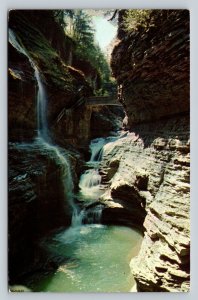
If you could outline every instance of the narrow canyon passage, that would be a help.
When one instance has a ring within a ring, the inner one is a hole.
[[[70,292],[188,292],[190,285],[190,181],[189,62],[189,14],[187,10],[80,10],[14,10],[9,12],[8,81],[8,127],[9,133],[8,156],[9,195],[8,199],[9,291]]]

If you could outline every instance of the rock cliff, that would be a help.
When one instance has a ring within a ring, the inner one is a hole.
[[[104,216],[112,219],[117,210],[122,211],[126,210],[131,217],[131,223],[141,226],[142,222],[145,231],[144,238],[139,255],[131,261],[131,269],[136,281],[138,291],[189,291],[190,269],[190,226],[189,222],[190,200],[190,164],[189,157],[190,153],[189,136],[190,132],[189,121],[189,12],[184,10],[166,11],[151,11],[153,26],[146,29],[139,27],[136,31],[127,32],[122,28],[119,32],[120,43],[114,49],[112,56],[112,69],[120,87],[120,100],[123,104],[127,113],[129,133],[115,142],[108,144],[104,147],[104,158],[101,168],[104,183],[109,184],[109,189],[101,199],[106,205]],[[124,11],[120,11],[120,19],[123,20]]]
[[[122,104],[126,110],[130,128],[134,124],[158,119],[179,113],[189,113],[189,12],[186,10],[159,10],[151,12],[152,26],[145,29],[141,27],[133,31],[127,32],[122,30],[120,34],[121,42],[114,48],[111,63],[113,73],[120,87],[120,96]]]

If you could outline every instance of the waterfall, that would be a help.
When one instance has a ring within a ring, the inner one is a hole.
[[[37,98],[37,128],[38,136],[36,142],[46,149],[54,154],[54,157],[57,162],[60,163],[62,170],[62,178],[64,189],[65,195],[74,215],[77,215],[77,208],[74,202],[73,197],[73,192],[74,186],[72,177],[70,164],[60,147],[51,144],[48,130],[47,119],[46,114],[47,116],[47,96],[44,85],[41,78],[39,71],[36,65],[27,52],[20,44],[17,39],[14,32],[9,28],[9,41],[16,50],[26,56],[34,70],[34,72],[38,87]]]
[[[105,144],[105,139],[103,138],[98,138],[93,140],[92,140],[90,145],[91,155],[90,162],[96,161],[100,161],[102,158],[102,151],[103,147]]]
[[[23,54],[27,57],[28,57],[29,60],[32,65],[33,63],[33,62],[29,57],[27,53],[24,48],[20,45],[16,37],[14,32],[12,31],[14,30],[9,29],[9,39],[10,45],[11,43],[13,47],[19,52]]]
[[[84,209],[79,212],[76,210],[73,212],[71,226],[74,228],[82,226],[83,222],[84,218],[85,220],[86,214],[86,213]]]
[[[118,139],[120,137],[118,136],[109,136],[111,137],[101,138],[97,138],[92,140],[89,147],[91,152],[91,157],[89,162],[94,162],[99,161],[97,162],[101,161],[103,153],[103,148],[105,144],[112,142]]]
[[[93,198],[94,198],[94,196],[98,197],[97,196],[101,181],[101,177],[97,169],[89,169],[91,170],[86,170],[84,174],[82,174],[80,179],[79,186],[84,195],[89,196]]]
[[[106,138],[97,138],[91,141],[90,146],[91,155],[90,159],[87,163],[88,166],[93,168],[87,170],[81,175],[79,183],[80,193],[81,196],[84,200],[92,203],[96,201],[104,192],[101,185],[101,176],[99,173],[99,164],[102,158],[103,150],[103,146],[107,143],[115,139],[115,137],[110,137]],[[81,216],[81,222],[91,223],[100,223],[102,213],[103,205],[97,205],[86,209]]]
[[[92,224],[101,223],[101,219],[103,206],[101,205],[96,205],[95,207],[87,208],[82,209],[77,215],[73,214],[72,219],[72,227],[78,227],[83,226],[81,225],[85,223],[88,224]]]
[[[87,164],[92,166],[93,168],[87,170],[81,175],[80,179],[79,186],[81,193],[84,197],[86,200],[86,198],[90,200],[95,200],[100,196],[101,192],[101,175],[99,174],[98,165],[102,158],[102,151],[103,147],[105,144],[105,139],[103,138],[99,138],[92,140],[90,144],[91,155],[90,159],[87,163]]]
[[[28,59],[30,63],[34,70],[35,77],[38,85],[37,100],[37,127],[38,137],[42,138],[45,142],[50,140],[48,131],[46,111],[47,112],[46,106],[47,100],[47,98],[45,88],[41,80],[40,74],[38,69],[36,65],[27,52],[20,44],[17,39],[15,34],[10,28],[9,31],[9,41],[16,50],[21,53],[25,55]]]
[[[37,82],[38,86],[37,99],[37,123],[38,137],[42,138],[46,141],[50,141],[48,130],[47,119],[47,113],[46,115],[47,109],[47,96],[44,85],[43,84],[40,77],[40,74],[37,67],[34,64],[35,75]]]
[[[86,215],[86,223],[90,224],[95,223],[100,223],[101,221],[101,219],[103,207],[102,205],[98,205],[93,208],[87,210]]]
[[[110,142],[114,141],[119,138],[117,137],[109,137],[105,138],[97,138],[92,140],[89,147],[91,152],[91,156],[89,161],[87,163],[88,166],[92,166],[94,168],[86,170],[82,176],[81,174],[79,185],[80,190],[84,197],[90,199],[95,200],[103,193],[101,189],[101,177],[99,173],[98,166],[101,160],[102,160],[103,150],[104,145]]]
[[[74,197],[73,193],[74,187],[72,175],[71,171],[71,167],[69,161],[66,157],[64,152],[62,149],[55,145],[50,144],[41,139],[39,139],[39,142],[41,142],[43,146],[44,147],[49,151],[53,152],[54,155],[53,156],[56,162],[60,164],[62,171],[62,181],[64,189],[65,198],[66,198],[68,203],[71,208],[73,213],[76,212],[77,208],[74,202]]]
[[[80,210],[75,203],[73,194],[74,186],[71,171],[71,167],[69,161],[66,157],[63,150],[59,147],[51,143],[47,120],[47,95],[38,68],[25,49],[18,41],[13,31],[9,29],[9,41],[16,49],[18,51],[23,54],[28,58],[30,63],[33,68],[38,87],[37,98],[37,130],[38,134],[36,142],[53,154],[54,159],[61,165],[62,171],[62,178],[65,196],[72,210],[72,214],[71,229],[77,228],[84,223],[99,223],[102,212],[102,205],[98,205],[94,207]],[[107,143],[117,139],[117,137],[110,137],[108,138],[100,138],[92,140],[90,145],[91,155],[89,163],[94,164],[94,168],[85,171],[85,173],[81,176],[79,185],[81,192],[85,199],[87,198],[93,202],[104,192],[101,189],[101,177],[98,169],[98,165],[102,158],[103,146]],[[72,112],[68,111],[68,115],[70,116]]]

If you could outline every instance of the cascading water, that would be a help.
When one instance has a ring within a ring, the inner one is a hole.
[[[86,210],[79,211],[78,206],[74,203],[73,191],[74,187],[72,178],[71,169],[69,162],[65,156],[62,152],[61,148],[55,145],[52,145],[48,129],[47,118],[47,96],[44,85],[41,78],[38,68],[25,49],[18,41],[14,32],[9,28],[9,41],[18,51],[26,56],[29,60],[34,70],[35,76],[37,83],[38,87],[37,98],[37,129],[38,135],[36,141],[38,143],[47,150],[53,152],[55,160],[60,163],[63,170],[62,175],[63,184],[65,191],[65,195],[70,206],[72,210],[72,217],[71,226],[74,227],[82,225],[82,221],[86,218]],[[98,165],[102,158],[102,152],[103,146],[107,143],[117,139],[117,137],[111,137],[107,138],[100,138],[92,140],[90,145],[91,155],[90,162],[89,160],[88,165],[90,164],[94,167],[86,171],[81,177],[79,185],[82,195],[86,198],[93,201],[97,199],[103,192],[101,189],[101,177],[98,170]],[[88,222],[91,222],[91,215],[93,216],[92,218],[93,222],[98,222],[101,214],[102,208],[93,209],[93,213],[89,210]]]
[[[46,111],[46,106],[47,98],[45,89],[43,84],[41,80],[39,71],[36,65],[29,55],[27,51],[20,45],[13,30],[9,29],[9,41],[16,50],[21,53],[25,55],[28,59],[30,63],[34,70],[35,77],[37,81],[38,86],[37,99],[37,127],[38,137],[42,138],[45,142],[49,141],[49,136],[47,122]]]
[[[112,142],[118,139],[120,137],[116,136],[111,136],[113,137],[101,138],[97,138],[92,140],[90,144],[90,148],[91,154],[90,161],[87,163],[96,162],[100,162],[102,158],[103,150],[103,146],[108,143]]]
[[[47,97],[45,89],[40,77],[40,74],[36,66],[34,66],[35,71],[35,75],[37,82],[38,86],[37,99],[37,124],[38,136],[47,142],[50,142],[50,139],[48,131],[47,118],[46,112],[47,110],[46,103],[47,105]]]
[[[48,258],[58,266],[53,274],[41,271],[40,277],[38,274],[25,278],[25,285],[34,291],[73,292],[125,292],[130,290],[133,280],[129,265],[132,254],[136,255],[141,241],[139,233],[128,228],[116,226],[107,226],[91,223],[100,223],[103,206],[99,205],[94,206],[93,202],[98,198],[101,192],[101,178],[98,169],[100,161],[102,157],[102,148],[107,143],[117,139],[117,137],[102,139],[95,139],[90,143],[91,156],[90,160],[87,164],[89,168],[81,177],[79,187],[86,202],[88,196],[93,205],[89,205],[80,211],[74,202],[73,191],[74,188],[69,160],[66,157],[63,149],[51,144],[46,115],[47,106],[47,95],[37,67],[23,47],[19,44],[13,31],[9,30],[9,39],[11,44],[28,58],[35,72],[35,76],[38,85],[37,102],[37,107],[38,135],[31,147],[38,145],[47,151],[59,163],[62,168],[62,178],[66,196],[73,213],[72,218],[72,223],[70,228],[57,233],[43,239],[42,243]],[[90,225],[81,226],[84,223],[89,223]],[[24,143],[24,148],[28,145]]]
[[[93,140],[92,140],[90,145],[91,155],[90,162],[96,162],[101,160],[102,156],[102,151],[103,147],[105,144],[105,139],[103,138],[97,138]]]
[[[33,68],[38,87],[37,98],[37,129],[38,135],[35,143],[43,147],[48,151],[53,153],[56,161],[60,163],[62,170],[62,179],[66,197],[69,204],[72,210],[73,214],[72,221],[78,214],[78,209],[74,202],[73,197],[73,192],[74,186],[72,178],[71,169],[69,162],[64,155],[59,147],[51,144],[47,121],[47,96],[44,85],[41,78],[38,68],[25,49],[21,46],[16,37],[15,33],[9,28],[9,41],[17,51],[25,55],[28,59]]]
[[[92,208],[87,210],[86,215],[86,222],[89,224],[97,223],[101,223],[101,219],[103,207],[102,205],[98,205]]]
[[[85,197],[89,197],[93,199],[98,197],[100,188],[101,178],[101,177],[98,170],[96,169],[89,169],[91,170],[86,170],[84,174],[81,175],[79,186],[81,190],[81,192]]]
[[[99,173],[99,165],[102,158],[103,150],[103,146],[108,143],[116,140],[119,137],[110,137],[106,138],[98,138],[91,141],[90,146],[91,155],[90,159],[87,163],[87,165],[92,168],[87,170],[81,176],[79,184],[80,192],[83,197],[88,200],[92,200],[93,201],[98,199],[99,197],[103,192],[101,185],[101,176]]]

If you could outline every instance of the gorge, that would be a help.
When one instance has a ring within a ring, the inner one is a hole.
[[[9,139],[9,283],[11,291],[17,291],[17,284],[30,291],[77,291],[92,292],[163,291],[174,292],[189,291],[190,279],[190,237],[189,196],[190,192],[189,91],[189,13],[185,10],[166,10],[136,11],[118,10],[118,33],[111,56],[111,68],[118,85],[118,99],[123,107],[111,105],[86,105],[86,99],[96,96],[114,96],[114,81],[108,82],[102,72],[106,67],[105,63],[97,65],[80,54],[79,46],[82,41],[75,39],[65,32],[60,21],[60,11],[24,11],[16,10],[9,13],[10,41],[8,51],[9,61],[8,94],[9,108],[8,117]],[[83,25],[83,12],[67,11],[67,20],[79,19]],[[136,17],[138,26],[132,28],[128,25],[133,24]],[[100,63],[103,57],[97,51]]]

